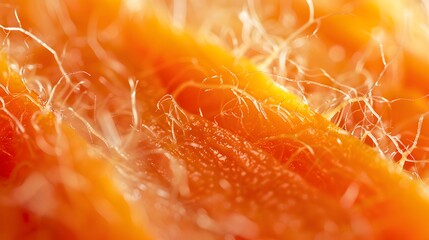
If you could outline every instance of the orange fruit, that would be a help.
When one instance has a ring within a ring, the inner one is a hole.
[[[267,8],[261,8],[261,22],[248,22],[255,19],[251,1],[243,11],[237,13],[245,26],[241,37],[232,40],[243,43],[244,55],[239,48],[228,48],[228,42],[205,37],[197,27],[198,13],[188,17],[196,22],[183,25],[183,8],[196,9],[198,2],[164,4],[148,2],[142,6],[138,1],[64,1],[46,4],[44,1],[14,1],[2,9],[5,50],[2,52],[0,74],[2,109],[0,151],[1,239],[427,239],[426,216],[429,213],[429,201],[424,183],[412,178],[401,167],[409,156],[400,152],[405,145],[392,150],[384,138],[366,142],[378,150],[361,142],[348,131],[350,126],[360,126],[340,117],[341,103],[314,111],[307,97],[322,85],[331,92],[342,84],[326,80],[329,71],[340,76],[355,60],[351,55],[358,53],[360,44],[368,44],[370,37],[359,32],[378,26],[377,14],[383,1],[348,4],[356,15],[329,15],[333,10],[347,5],[341,1],[331,3],[290,1],[296,24],[305,24],[306,8],[326,17],[321,20],[319,33],[311,35],[312,22],[289,43],[293,47],[307,49],[302,56],[294,52],[281,72],[284,58],[263,52],[269,46],[246,46],[246,26],[261,30],[261,24],[279,24],[284,6],[282,2],[270,2]],[[401,100],[392,102],[392,113],[388,113],[389,105],[373,104],[370,95],[347,96],[372,107],[354,114],[363,106],[343,97],[344,102],[350,105],[350,116],[356,121],[368,120],[367,111],[378,111],[381,116],[391,118],[395,125],[405,121],[396,111],[406,111],[407,115],[417,115],[425,109],[425,99],[412,101],[411,108]],[[405,49],[405,59],[413,59],[422,65],[404,66],[404,82],[372,91],[382,96],[413,98],[426,91],[407,79],[419,72],[424,62],[413,46]],[[365,68],[371,76],[384,70],[384,62],[370,51]],[[306,77],[310,87],[301,89],[301,98],[286,82]],[[320,36],[320,41],[303,43],[295,40],[310,30],[310,38]],[[424,176],[425,165],[404,167]],[[397,164],[386,158],[387,153],[404,155]],[[324,77],[311,76],[311,68],[320,68]],[[303,56],[306,60],[291,68],[289,64]],[[231,36],[241,29],[231,21]],[[374,136],[373,129],[364,129],[361,135]],[[315,53],[330,56],[331,60],[319,60]],[[277,27],[272,31],[288,38]],[[253,32],[254,39],[267,37]],[[360,80],[358,74],[351,77],[357,84]],[[387,26],[392,32],[399,22]],[[395,17],[393,11],[381,16]],[[223,3],[236,10],[234,3]],[[405,85],[410,87],[400,91],[395,90]],[[329,120],[338,120],[340,127]],[[345,30],[335,35],[335,29]],[[372,13],[371,18],[365,18],[365,14]],[[266,53],[266,59],[257,58]]]

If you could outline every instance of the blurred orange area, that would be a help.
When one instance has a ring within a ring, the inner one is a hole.
[[[11,0],[0,4],[0,140],[0,239],[428,239],[427,217],[429,209],[427,153],[429,145],[428,98],[428,58],[424,51],[428,42],[427,1],[270,0],[226,1],[168,0],[160,1],[140,0],[78,1]]]

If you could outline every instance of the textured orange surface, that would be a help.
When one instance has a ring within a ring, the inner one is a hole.
[[[310,85],[297,97],[296,90],[284,82],[276,80],[276,66],[260,64],[254,57],[261,53],[251,50],[241,58],[226,43],[220,44],[198,31],[196,20],[184,28],[171,19],[167,9],[175,4],[146,3],[141,9],[124,1],[61,1],[54,3],[21,0],[4,6],[0,24],[5,27],[4,44],[0,60],[0,182],[0,239],[337,239],[425,239],[429,237],[426,218],[429,214],[429,198],[425,184],[402,169],[398,150],[391,150],[392,143],[374,142],[349,131],[352,123],[335,112],[331,120],[328,109],[319,113],[301,97],[315,94]],[[293,1],[287,6],[273,0],[261,12],[261,24],[278,20],[285,9],[295,13],[297,26],[308,21],[308,7],[314,7],[315,17],[325,16],[316,35],[321,42],[305,43],[302,51],[310,68],[322,68],[334,76],[339,76],[357,61],[352,56],[373,39],[369,33],[375,25],[393,33],[387,37],[395,43],[401,20],[395,21],[395,5],[382,14],[383,1],[344,2],[316,1]],[[364,68],[370,76],[386,72],[380,80],[383,87],[370,92],[388,98],[419,98],[425,94],[424,56],[416,49],[418,44],[404,47],[396,63],[402,68],[396,82],[388,82],[396,72],[384,65],[378,49],[369,52]],[[427,110],[426,98],[409,101],[392,101],[390,105],[374,104],[373,110],[391,121],[388,132],[403,131],[403,146],[412,145],[415,135],[406,135],[415,130],[420,114]],[[298,69],[289,69],[284,77],[298,81],[301,77],[326,86],[340,87],[325,79],[326,75],[303,73]],[[327,60],[330,45],[340,45],[345,53],[339,64]],[[424,120],[421,140],[413,157],[424,160],[426,129]],[[424,161],[419,165],[407,163],[405,168],[425,178],[426,167]],[[362,106],[350,104],[350,111],[356,121],[366,117],[367,111],[353,113]],[[386,42],[386,58],[392,58],[390,47]],[[354,14],[329,14],[348,10]],[[423,21],[416,7],[416,21]],[[424,38],[418,34],[412,38],[423,42]],[[196,7],[198,3],[190,1],[187,7]],[[189,19],[199,16],[190,12]]]

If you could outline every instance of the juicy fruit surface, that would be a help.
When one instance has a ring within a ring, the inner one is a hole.
[[[1,60],[1,114],[0,191],[1,237],[7,239],[147,239],[360,239],[426,239],[429,234],[425,219],[429,212],[429,200],[422,182],[412,179],[398,166],[385,157],[389,154],[401,154],[401,146],[392,153],[389,143],[384,148],[382,139],[367,143],[378,147],[379,151],[364,144],[347,132],[350,123],[332,108],[333,114],[320,115],[305,104],[313,86],[339,87],[334,84],[321,81],[303,89],[301,98],[293,94],[286,83],[269,77],[273,73],[281,79],[300,79],[301,70],[290,69],[280,74],[268,55],[262,64],[255,48],[231,49],[225,41],[222,48],[199,35],[197,20],[183,29],[183,2],[161,3],[122,1],[62,1],[54,3],[21,0],[3,7],[4,47]],[[320,31],[310,36],[319,36],[325,44],[341,44],[347,60],[362,45],[370,41],[366,35],[342,25],[349,21],[359,29],[372,30],[378,20],[334,16],[320,23]],[[291,1],[289,9],[296,13],[296,22],[305,25],[306,8],[317,13],[310,20],[329,14],[332,7],[322,1],[318,2]],[[412,86],[398,93],[389,87],[381,94],[400,94],[413,99],[409,92],[416,92],[413,75],[421,68],[406,65],[403,84]],[[307,61],[337,76],[347,64],[345,60],[337,67],[309,55]],[[260,24],[279,18],[283,7],[273,0],[271,10],[263,9]],[[377,12],[380,2],[350,3],[356,13]],[[378,55],[369,54],[367,71],[370,75],[386,69],[383,61],[370,65]],[[393,108],[406,109],[412,114],[423,110],[425,105],[413,100],[412,108],[392,103]],[[253,4],[247,2],[248,11],[237,12],[245,27]],[[418,59],[422,57],[410,46],[404,50],[405,58]],[[414,165],[414,171],[424,177],[425,165]],[[370,111],[384,111],[386,106],[374,104]],[[325,116],[338,117],[339,127],[330,122]],[[332,29],[346,29],[350,32],[333,35]],[[318,50],[323,56],[330,54],[317,42]],[[354,119],[365,116],[366,110],[352,115]],[[191,0],[186,7],[190,10],[199,5]],[[243,35],[235,40],[247,43],[244,28]],[[238,29],[231,20],[231,36]],[[371,99],[362,97],[365,106],[372,104]],[[393,122],[401,122],[403,118],[392,115]],[[287,40],[284,47],[298,43]],[[217,34],[216,23],[212,23],[212,31]],[[189,19],[198,18],[199,14],[190,14]],[[338,7],[347,5],[337,0]],[[173,14],[167,12],[171,6]]]

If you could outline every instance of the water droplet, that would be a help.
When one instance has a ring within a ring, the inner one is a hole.
[[[226,179],[223,179],[219,180],[219,183],[220,187],[224,189],[225,190],[229,190],[231,189],[231,185]]]

